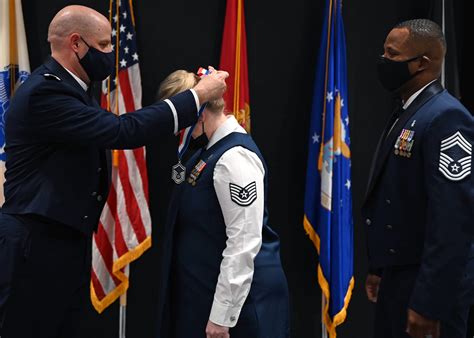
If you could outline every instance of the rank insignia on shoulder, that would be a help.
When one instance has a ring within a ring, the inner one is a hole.
[[[255,181],[246,186],[242,187],[236,184],[230,183],[229,186],[230,190],[231,200],[237,204],[244,207],[249,206],[257,199],[257,187]]]
[[[472,146],[463,136],[458,130],[455,134],[441,141],[439,165],[439,171],[448,179],[452,181],[460,181],[471,174]]]
[[[196,182],[198,178],[206,166],[208,164],[201,159],[192,170],[188,179],[188,183],[189,183],[194,186],[196,185]]]
[[[43,76],[47,79],[59,81],[61,81],[61,77],[60,79],[57,75],[49,73],[44,73]]]
[[[415,131],[407,129],[403,129],[398,137],[394,146],[394,154],[400,156],[410,158],[412,154],[411,151],[413,147]]]

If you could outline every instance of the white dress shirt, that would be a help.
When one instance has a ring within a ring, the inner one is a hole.
[[[237,323],[241,310],[250,290],[254,272],[254,259],[258,253],[262,244],[262,234],[264,207],[264,180],[265,170],[262,162],[255,153],[241,146],[237,146],[226,151],[217,162],[213,173],[214,186],[224,218],[227,236],[226,247],[223,252],[223,258],[221,264],[212,307],[209,319],[213,323],[228,327],[234,327]],[[257,197],[249,206],[242,206],[231,200],[230,183],[236,184],[242,188],[254,182],[256,183]],[[246,133],[233,116],[229,116],[226,122],[220,126],[212,136],[207,147],[210,147],[223,138],[233,132]]]
[[[416,92],[410,96],[406,102],[404,102],[403,109],[406,110],[416,98],[420,95],[422,91],[432,83],[436,81],[436,80],[437,79],[433,80],[424,86]]]
[[[412,103],[421,93],[422,91],[432,83],[436,81],[436,79],[435,79],[424,86],[413,94],[404,102],[403,103],[403,111],[405,111]],[[397,124],[399,120],[399,116],[392,125],[389,131],[386,136],[386,140],[394,128]]]
[[[89,90],[88,89],[88,85],[85,82],[72,72],[66,68],[64,66],[64,68],[79,84],[84,90],[85,91]]]

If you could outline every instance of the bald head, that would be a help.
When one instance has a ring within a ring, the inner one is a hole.
[[[111,38],[111,26],[107,18],[93,9],[84,6],[72,5],[64,8],[59,11],[50,23],[48,31],[48,40],[50,44],[53,58],[70,71],[88,83],[89,78],[79,61],[88,51],[91,46],[100,51],[107,53],[112,51]]]
[[[109,29],[110,25],[108,19],[98,12],[88,7],[76,5],[72,5],[61,9],[55,16],[49,25],[48,34],[48,40],[51,44],[52,48],[62,44],[71,34],[76,33],[86,39],[90,38],[97,34],[99,34],[103,31]]]

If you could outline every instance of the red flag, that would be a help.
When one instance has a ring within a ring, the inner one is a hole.
[[[228,87],[224,97],[226,104],[226,111],[235,115],[239,123],[249,132],[251,124],[250,117],[249,94],[246,31],[245,27],[244,0],[228,0],[227,3],[220,62],[220,69],[228,71],[230,75],[226,82]]]
[[[91,299],[96,310],[100,313],[128,289],[129,281],[124,269],[129,264],[136,259],[151,246],[151,219],[148,206],[148,184],[145,155],[145,147],[132,150],[114,150],[114,163],[112,171],[112,183],[108,199],[101,216],[99,225],[93,241],[93,258],[91,278]],[[112,27],[112,44],[116,54],[116,73],[103,82],[101,102],[102,107],[118,114],[124,114],[141,108],[142,90],[134,24],[133,10],[131,0],[122,1],[110,0],[110,20]]]

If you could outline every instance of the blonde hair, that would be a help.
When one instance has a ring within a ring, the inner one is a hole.
[[[187,90],[192,88],[200,81],[200,77],[193,73],[183,70],[176,70],[165,78],[161,83],[159,87],[158,94],[158,100],[164,100]],[[225,105],[224,98],[219,99],[208,102],[206,108],[210,111],[214,113],[220,113],[224,111]]]

